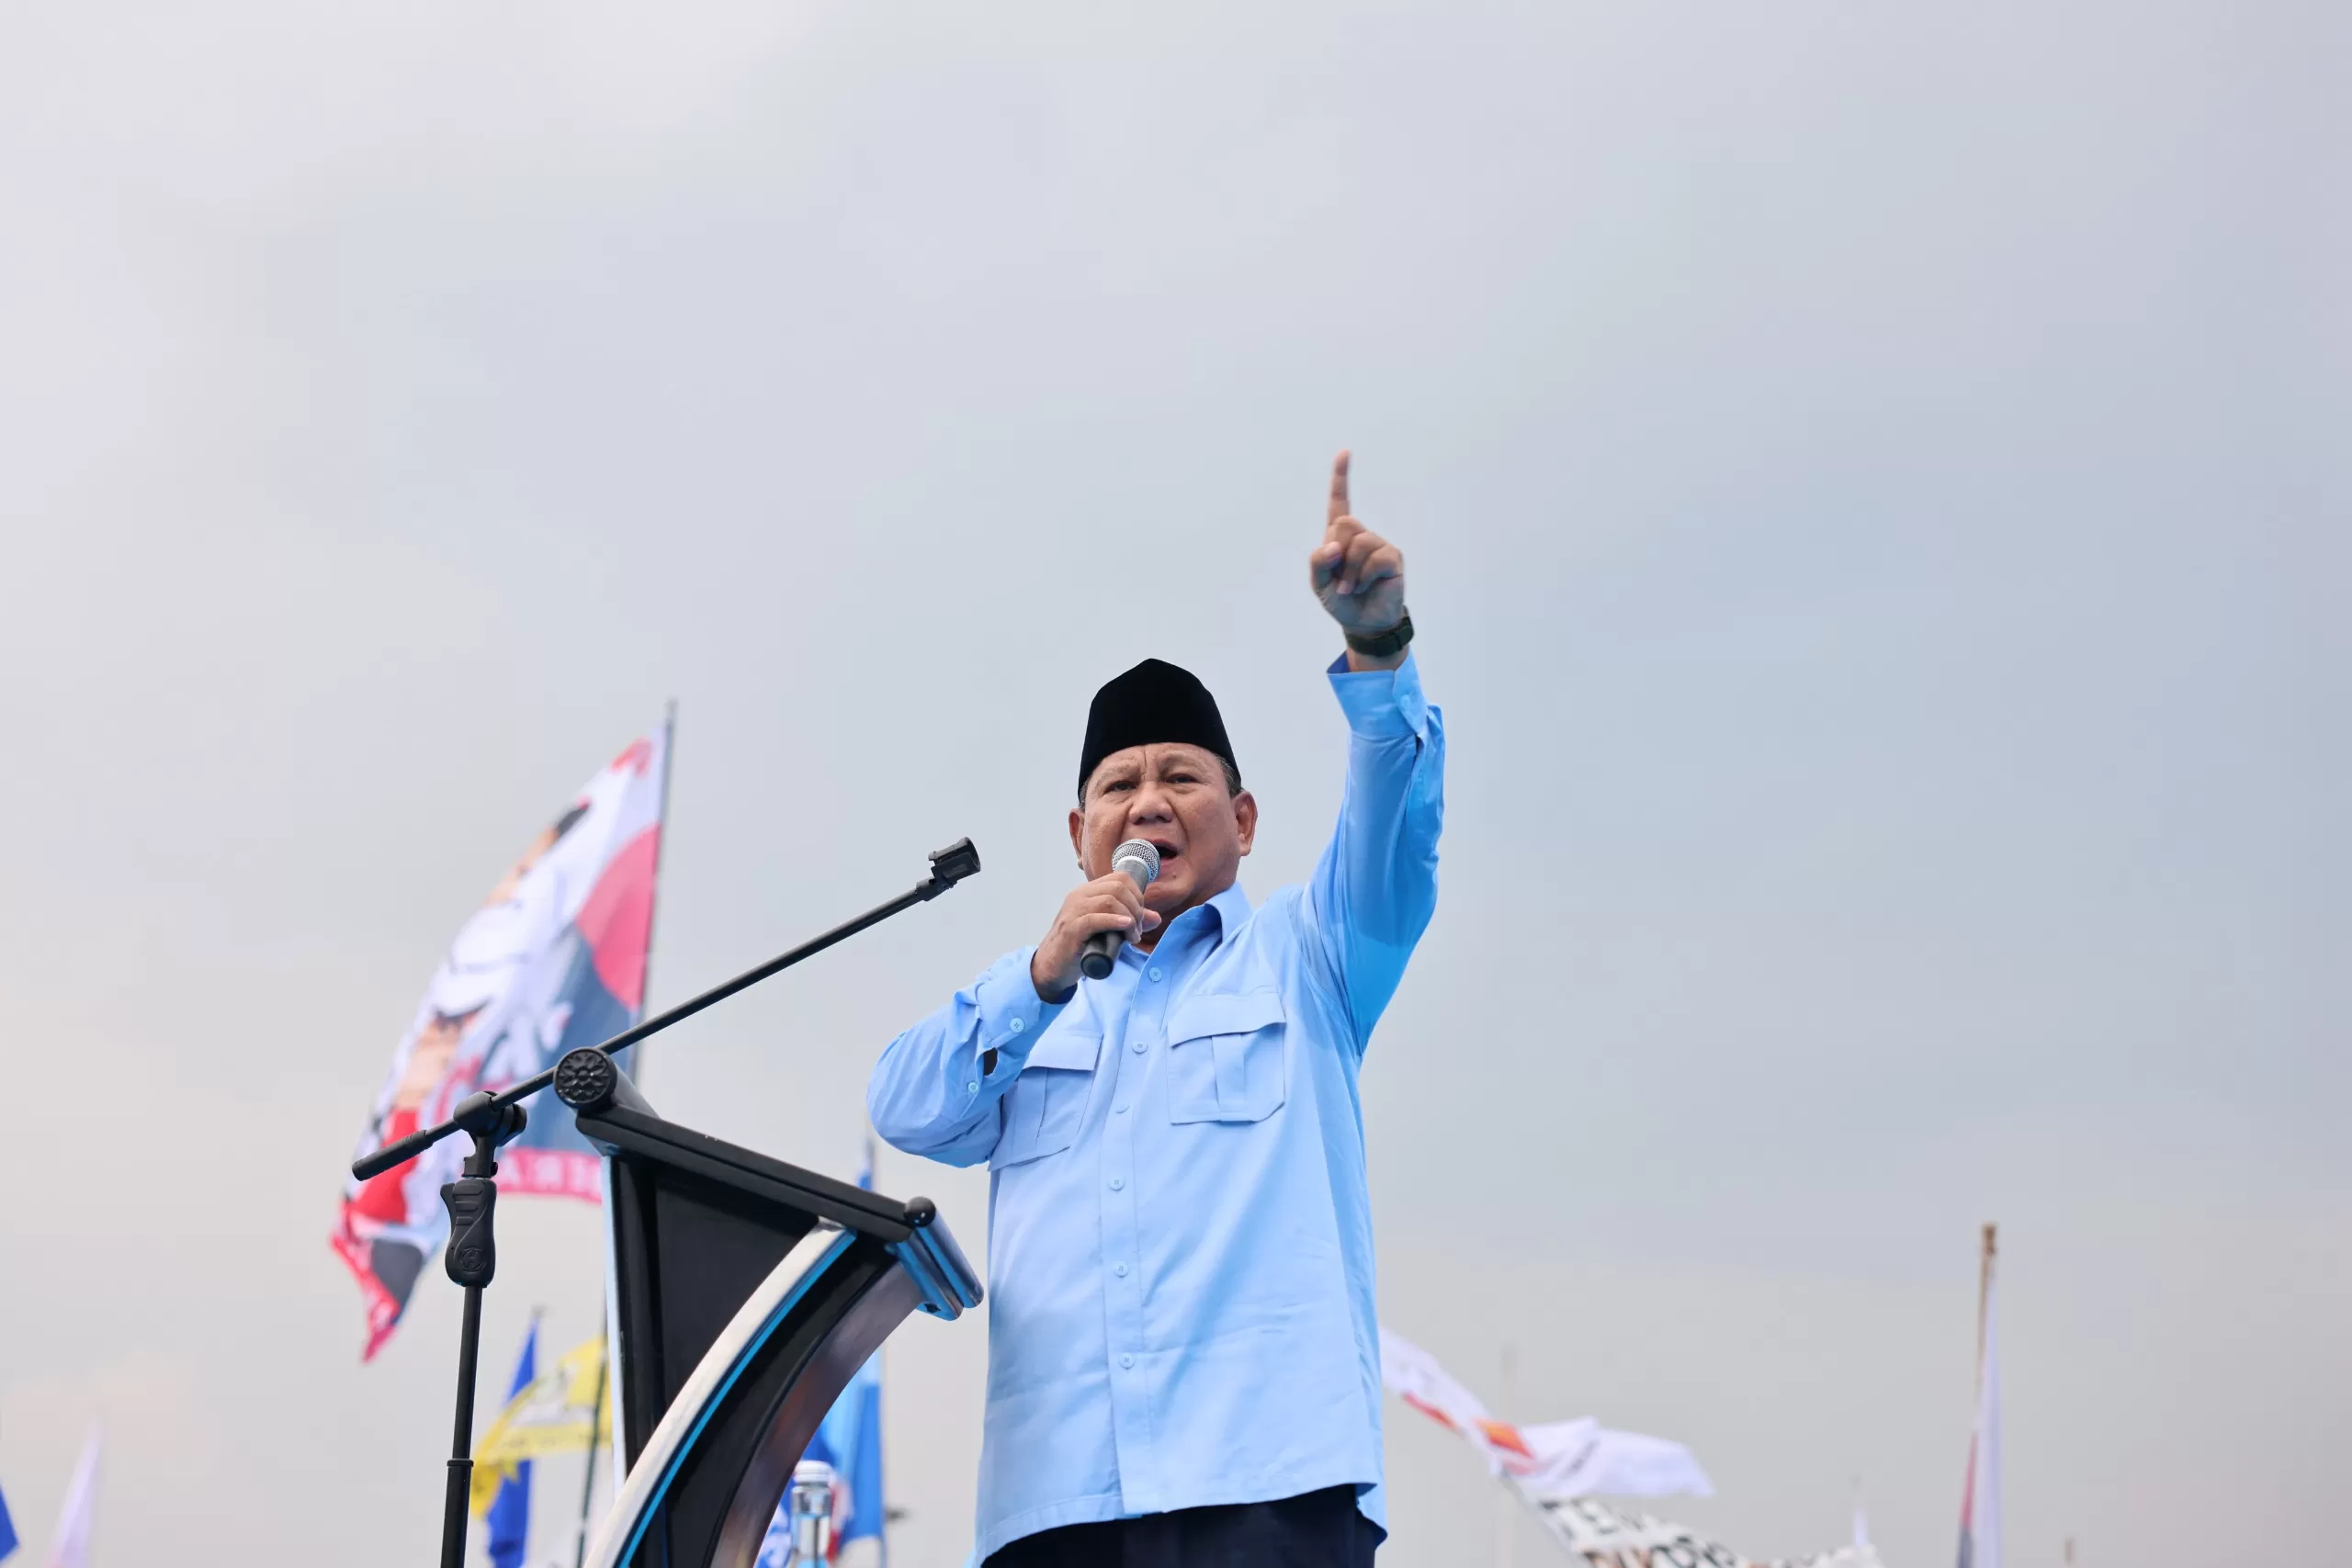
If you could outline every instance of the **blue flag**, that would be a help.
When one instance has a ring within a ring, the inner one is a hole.
[[[854,1540],[873,1538],[884,1542],[883,1563],[887,1566],[886,1511],[882,1462],[880,1359],[878,1352],[858,1370],[821,1422],[802,1457],[831,1465],[835,1473],[834,1507],[834,1550]],[[764,1540],[754,1568],[775,1568],[788,1560],[791,1549],[788,1490]],[[869,1138],[857,1186],[873,1189],[873,1145]]]
[[[5,1497],[0,1495],[0,1560],[5,1560],[15,1551],[19,1542],[6,1506]]]
[[[854,1540],[869,1538],[882,1540],[887,1517],[882,1482],[879,1356],[865,1363],[822,1421],[802,1457],[831,1465],[834,1472],[833,1514],[835,1551]],[[778,1568],[791,1561],[792,1537],[788,1489],[764,1540],[754,1568]]]
[[[808,1457],[828,1459],[849,1491],[847,1515],[838,1529],[842,1543],[871,1537],[884,1542],[882,1562],[887,1568],[886,1511],[882,1465],[880,1358],[878,1351],[860,1369],[822,1423]],[[869,1134],[856,1184],[869,1191],[875,1187],[874,1144]]]
[[[848,1491],[847,1512],[838,1529],[842,1543],[882,1535],[885,1518],[882,1471],[879,1357],[864,1365],[826,1416],[808,1451],[808,1457],[830,1461]]]
[[[494,1568],[522,1568],[526,1551],[532,1464],[526,1460],[516,1466],[513,1477],[503,1483],[486,1516],[488,1553]],[[509,1395],[510,1402],[535,1381],[537,1321],[535,1316],[529,1327],[517,1361]]]

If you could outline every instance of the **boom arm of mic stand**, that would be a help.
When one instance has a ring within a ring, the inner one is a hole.
[[[977,851],[967,837],[931,855],[932,874],[907,892],[655,1017],[611,1037],[593,1047],[609,1055],[654,1034],[921,902],[928,901],[981,869]],[[356,1179],[366,1180],[407,1162],[444,1138],[463,1129],[455,1119],[400,1139],[354,1162],[351,1172]],[[555,1070],[551,1067],[496,1093],[492,1101],[500,1107],[519,1102],[552,1084]]]

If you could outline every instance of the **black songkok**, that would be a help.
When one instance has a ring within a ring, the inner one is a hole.
[[[1086,782],[1104,757],[1133,747],[1157,743],[1182,743],[1203,747],[1239,772],[1215,698],[1193,673],[1158,659],[1148,659],[1100,687],[1091,705],[1079,773],[1079,789],[1082,796]]]

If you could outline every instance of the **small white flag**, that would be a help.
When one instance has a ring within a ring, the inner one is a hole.
[[[48,1568],[86,1568],[102,1442],[100,1431],[94,1428],[87,1439],[68,1491],[48,1558]]]
[[[1531,1497],[1713,1495],[1711,1481],[1686,1446],[1668,1439],[1604,1428],[1589,1417],[1574,1421],[1518,1428],[1538,1465],[1533,1471],[1513,1478]]]
[[[1597,1495],[1655,1496],[1713,1495],[1708,1477],[1686,1447],[1669,1440],[1603,1428],[1591,1417],[1522,1428],[1493,1417],[1478,1398],[1452,1376],[1429,1354],[1383,1325],[1380,1338],[1384,1383],[1407,1403],[1459,1434],[1480,1450],[1493,1472],[1506,1476],[1532,1499],[1580,1497]]]
[[[2002,1503],[2000,1468],[2000,1409],[1997,1319],[1997,1282],[1993,1276],[1989,1240],[1984,1292],[1984,1321],[1978,1409],[1971,1450],[1958,1560],[1960,1568],[2002,1568]]]

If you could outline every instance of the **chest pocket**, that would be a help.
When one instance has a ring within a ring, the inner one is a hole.
[[[1279,992],[1265,989],[1232,994],[1200,995],[1186,998],[1172,1009],[1169,1022],[1170,1119],[1177,1123],[1202,1122],[1254,1122],[1269,1117],[1286,1099],[1285,1019]]]
[[[991,1171],[1023,1164],[1068,1150],[1077,1138],[1102,1047],[1100,1032],[1090,1018],[1078,1026],[1052,1029],[1035,1047],[1002,1100],[1003,1128],[989,1163]]]

